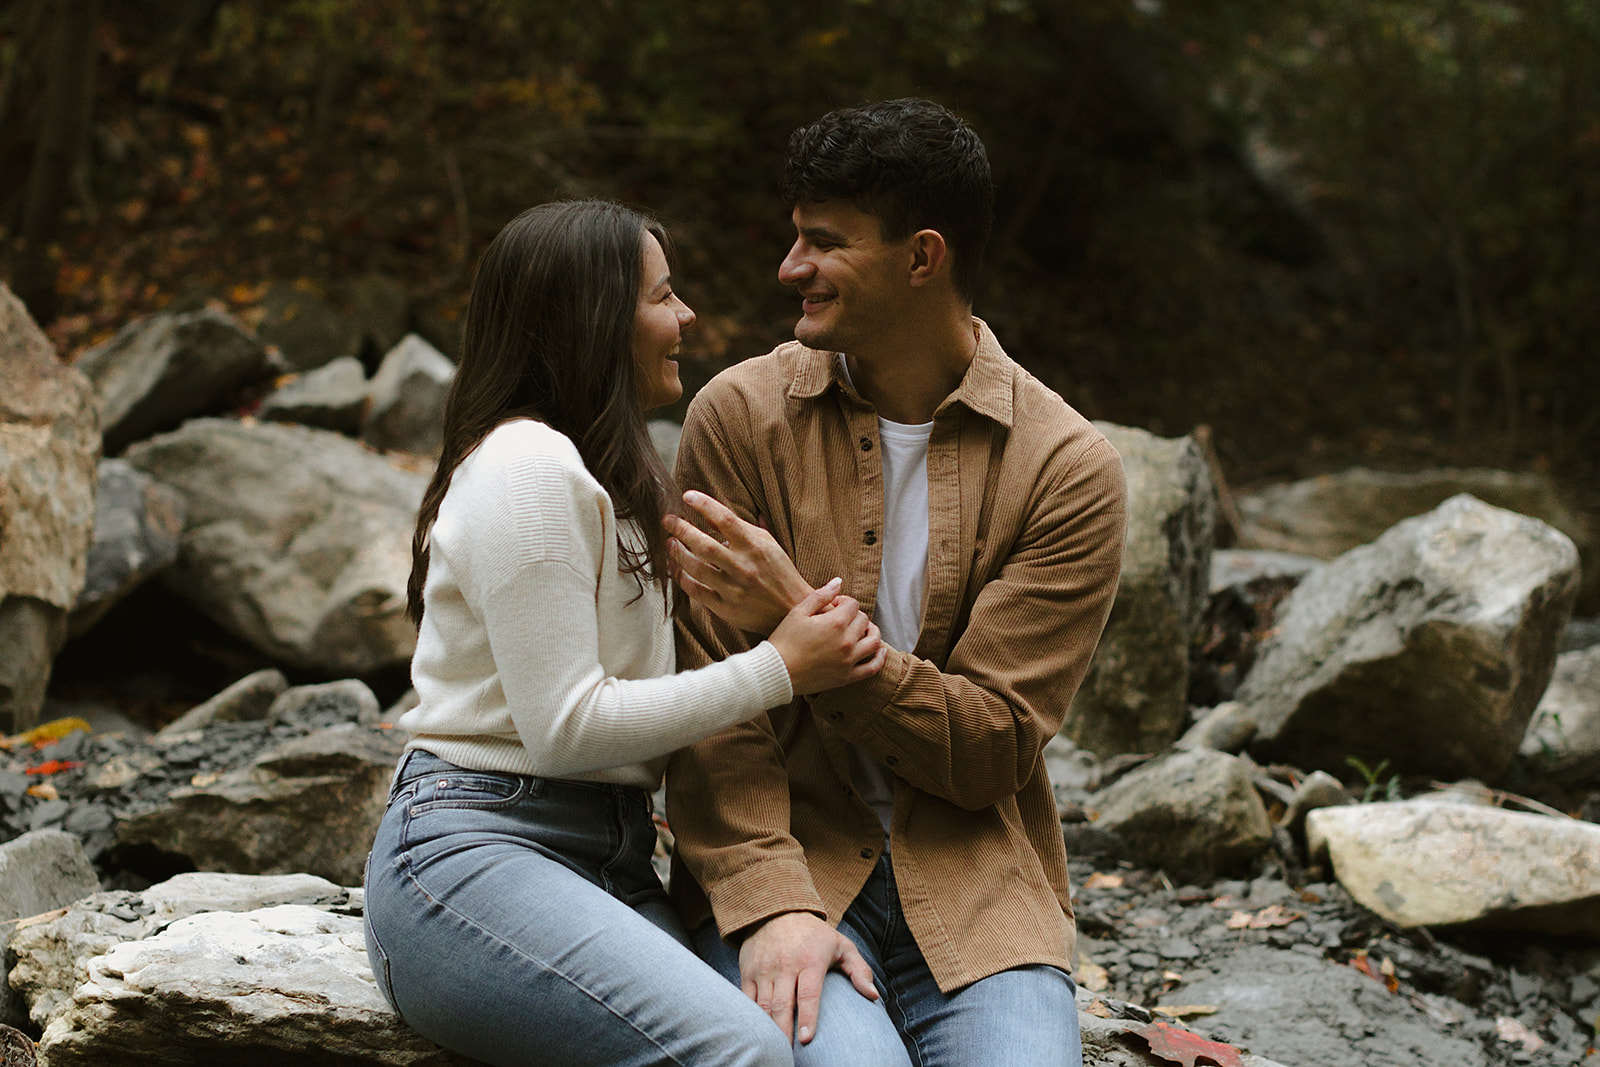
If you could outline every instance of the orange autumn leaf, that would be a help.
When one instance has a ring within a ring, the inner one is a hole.
[[[53,775],[65,771],[78,768],[83,765],[82,761],[69,761],[52,759],[32,767],[26,768],[24,772],[27,775]]]
[[[1225,1043],[1208,1040],[1190,1031],[1162,1022],[1156,1022],[1127,1032],[1146,1041],[1152,1054],[1183,1067],[1195,1067],[1202,1063],[1220,1067],[1242,1067],[1239,1050]]]

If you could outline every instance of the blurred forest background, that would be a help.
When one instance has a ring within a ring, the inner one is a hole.
[[[1486,465],[1551,471],[1593,516],[1600,504],[1600,12],[1596,0],[821,0],[807,5],[731,0],[9,0],[0,10],[0,275],[25,299],[67,359],[136,317],[189,300],[218,298],[248,322],[268,282],[291,280],[336,299],[344,281],[376,272],[402,281],[438,341],[461,311],[476,254],[519,209],[554,196],[599,195],[639,203],[662,217],[678,237],[680,290],[701,315],[690,345],[710,362],[685,368],[692,388],[716,368],[789,338],[797,303],[774,279],[792,231],[774,189],[788,132],[835,106],[906,95],[930,96],[960,112],[986,140],[1001,189],[986,286],[976,303],[1011,353],[1088,415],[1175,436],[1208,424],[1224,470],[1237,487],[1344,466]]]

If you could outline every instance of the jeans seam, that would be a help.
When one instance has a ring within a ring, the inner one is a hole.
[[[573,987],[613,1017],[619,1020],[661,1054],[665,1062],[681,1067],[691,1067],[674,1056],[653,1036],[638,1026],[635,1021],[613,1008],[605,999],[571,976],[526,952],[518,946],[506,940],[451,906],[444,900],[429,893],[411,871],[408,864],[402,876],[429,902],[455,917],[485,938],[504,947],[523,960]]]

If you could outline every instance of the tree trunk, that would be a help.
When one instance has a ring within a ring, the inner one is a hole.
[[[98,0],[53,0],[53,22],[47,62],[45,98],[36,152],[30,168],[13,277],[15,291],[39,323],[48,324],[56,316],[56,255],[53,246],[71,185],[71,179],[89,120],[94,68],[94,28],[99,6]]]

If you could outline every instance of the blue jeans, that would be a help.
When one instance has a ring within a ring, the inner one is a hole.
[[[1035,964],[997,973],[948,994],[941,993],[905,924],[895,885],[890,858],[886,851],[839,925],[871,966],[880,997],[876,1003],[860,995],[844,975],[836,970],[825,977],[816,1034],[810,1044],[794,1046],[795,1067],[1081,1067],[1082,1055],[1073,979],[1059,968]],[[738,953],[719,938],[714,923],[707,923],[694,932],[695,949],[733,984],[739,983]]]
[[[650,863],[656,838],[649,795],[643,789],[466,770],[423,752],[410,752],[402,759],[367,867],[365,925],[369,958],[384,995],[411,1027],[451,1050],[493,1064],[520,1067],[539,1064],[644,1067],[648,1065],[733,1065],[791,1067],[792,1057],[779,1029],[756,1006],[696,957]]]

